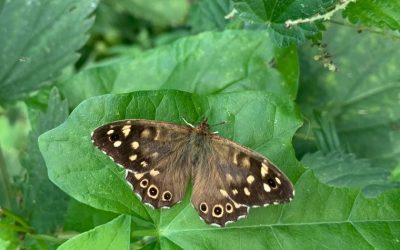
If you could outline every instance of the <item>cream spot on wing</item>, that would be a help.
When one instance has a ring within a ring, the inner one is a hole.
[[[114,133],[114,130],[112,129],[107,131],[107,135],[110,135]]]
[[[149,129],[145,129],[141,132],[140,137],[143,138],[149,138],[149,137],[151,133]]]
[[[233,162],[236,166],[238,163],[237,159],[238,153],[239,152],[234,152],[233,157]]]
[[[159,155],[159,153],[157,152],[155,152],[151,154],[152,159],[153,158],[157,158]]]
[[[251,193],[250,192],[248,188],[246,187],[245,186],[244,191],[245,195],[250,196]]]
[[[142,161],[141,163],[140,161],[140,165],[143,167],[149,166],[147,165],[149,164],[145,161]]]
[[[233,189],[232,192],[235,196],[236,195],[238,194],[238,190],[237,189]]]
[[[158,129],[156,129],[156,136],[154,138],[155,141],[159,140],[160,132],[160,130]]]
[[[251,184],[253,183],[255,179],[254,176],[250,175],[247,177],[247,181],[250,185]]]
[[[118,147],[123,143],[120,141],[115,141],[113,144],[114,147]]]
[[[250,161],[248,157],[244,157],[242,160],[242,162],[241,162],[244,168],[250,168]]]
[[[150,175],[153,176],[157,176],[160,172],[157,170],[152,169],[150,172]]]
[[[280,203],[278,202],[273,202],[274,205],[278,205]]]
[[[268,184],[264,183],[263,185],[264,189],[266,192],[270,192],[271,190],[270,186]]]
[[[222,189],[219,190],[221,194],[225,197],[228,197],[229,196],[226,190]]]
[[[134,177],[139,180],[140,179],[144,176],[144,173],[136,173],[135,172]]]
[[[227,175],[226,173],[226,178],[228,182],[232,182],[233,180],[233,179],[232,175],[228,173]]]
[[[275,177],[276,182],[280,185],[281,185],[281,182],[279,178],[277,177]]]
[[[136,150],[138,147],[139,149],[139,142],[135,141],[134,140],[131,144],[131,147]]]
[[[262,163],[261,172],[261,176],[264,177],[268,174],[268,166],[266,164]]]
[[[135,153],[133,156],[132,154],[129,158],[130,161],[135,161],[137,159],[137,155]]]
[[[131,130],[131,125],[125,125],[124,127],[123,125],[122,132],[126,138],[128,136]]]

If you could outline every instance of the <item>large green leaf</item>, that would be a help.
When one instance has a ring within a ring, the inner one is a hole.
[[[364,0],[362,1],[357,1],[354,3],[349,4],[348,8],[344,11],[344,15],[348,17],[351,22],[355,23],[359,23],[367,26],[383,28],[388,28],[394,30],[400,30],[400,0],[383,1],[375,0]]]
[[[302,163],[312,168],[315,174],[321,182],[338,187],[352,187],[361,188],[363,192],[367,197],[371,196],[375,196],[386,190],[396,187],[395,183],[387,183],[389,174],[388,171],[384,171],[380,168],[372,167],[370,161],[366,159],[357,159],[354,154],[347,154],[340,152],[331,152],[324,154],[319,151],[311,154],[306,154],[302,159]]]
[[[140,118],[160,120],[183,123],[182,117],[190,122],[196,123],[206,116],[210,118],[210,124],[228,120],[228,125],[218,127],[220,134],[252,148],[269,157],[284,169],[288,176],[295,179],[303,171],[299,167],[290,143],[291,137],[300,124],[299,115],[293,106],[272,95],[258,92],[231,93],[205,97],[184,92],[170,91],[156,91],[152,92],[135,92],[130,94],[116,95],[107,95],[87,100],[77,107],[66,122],[57,128],[42,135],[39,140],[40,147],[48,168],[50,179],[63,190],[79,201],[100,209],[121,213],[128,213],[149,220],[149,216],[141,202],[133,194],[125,180],[123,171],[116,167],[114,163],[92,145],[90,137],[91,130],[102,124],[117,120],[129,118]],[[158,220],[159,214],[150,213],[152,220]]]
[[[188,21],[193,33],[211,30],[224,30],[230,21],[230,20],[224,17],[233,9],[232,1],[228,0],[197,0],[194,1],[189,14],[189,19]]]
[[[68,106],[67,102],[61,100],[58,90],[54,88],[50,94],[48,105],[48,109],[43,113],[39,113],[37,122],[32,124],[32,130],[29,135],[29,140],[26,151],[23,157],[22,164],[27,173],[27,180],[23,186],[24,196],[23,203],[23,207],[25,215],[29,220],[30,224],[37,232],[44,233],[48,233],[53,232],[63,224],[64,220],[65,212],[67,208],[68,197],[51,182],[48,178],[46,166],[42,156],[39,150],[38,141],[39,135],[61,124],[68,116]]]
[[[130,249],[130,216],[122,215],[107,224],[105,224],[97,227],[91,230],[81,234],[69,240],[63,244],[57,249],[62,250],[66,250],[70,249],[72,250],[79,249],[83,250],[102,249],[126,249],[126,250]]]
[[[332,56],[332,60],[338,67],[338,72],[331,72],[323,68],[323,66],[312,59],[317,52],[307,48],[303,53],[302,74],[302,85],[298,100],[307,116],[312,118],[312,110],[318,109],[324,116],[334,120],[339,137],[343,145],[351,152],[355,153],[357,157],[369,159],[374,166],[389,171],[400,163],[400,111],[399,107],[400,85],[400,73],[398,69],[400,65],[400,50],[397,42],[366,32],[359,34],[353,29],[340,26],[331,26],[326,33],[323,41],[327,43],[327,49]]]
[[[35,90],[50,83],[45,81],[54,80],[60,73],[62,69],[76,61],[79,56],[75,53],[87,39],[85,33],[92,23],[92,19],[87,18],[97,5],[97,0],[84,1],[74,0],[42,0],[32,1],[15,0],[3,2],[0,6],[0,89],[0,103],[20,98]]]
[[[296,183],[296,197],[290,204],[281,206],[253,209],[247,219],[228,226],[223,229],[207,226],[199,220],[197,221],[187,220],[196,214],[189,205],[175,216],[171,222],[160,229],[160,237],[168,239],[183,249],[191,249],[194,245],[199,248],[218,249],[310,249],[318,248],[335,249],[395,249],[400,247],[399,237],[400,233],[400,205],[398,198],[400,194],[399,190],[386,193],[375,199],[367,199],[357,190],[341,188],[332,188],[320,183],[310,171],[306,171]]]
[[[181,24],[184,20],[188,12],[189,6],[189,2],[185,0],[172,0],[168,1],[160,0],[153,0],[149,1],[145,0],[121,0],[117,1],[107,0],[108,4],[115,6],[121,10],[130,12],[135,16],[145,19],[153,23],[153,24],[162,26],[169,25],[176,25]]]
[[[193,37],[189,37],[181,39],[171,45],[160,47],[152,50],[133,60],[124,60],[85,70],[62,84],[61,89],[74,106],[91,96],[110,93],[123,93],[140,90],[175,89],[203,94],[217,93],[241,90],[264,90],[294,99],[297,92],[298,70],[297,53],[295,48],[279,49],[274,47],[267,35],[260,37],[260,32],[242,31],[227,31],[223,32],[206,32]]]
[[[234,4],[234,8],[238,11],[238,16],[247,23],[248,28],[266,29],[273,39],[274,44],[281,46],[286,46],[292,43],[299,43],[305,40],[306,37],[309,37],[317,34],[319,30],[314,23],[309,23],[297,25],[289,28],[285,27],[285,22],[289,20],[293,20],[309,18],[317,14],[323,14],[327,12],[339,2],[338,0],[310,0],[306,1],[298,0],[233,0]]]

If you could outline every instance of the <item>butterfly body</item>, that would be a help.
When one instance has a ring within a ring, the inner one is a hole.
[[[291,200],[294,194],[293,186],[290,181],[273,163],[263,156],[234,142],[219,136],[209,131],[209,126],[206,119],[196,127],[149,120],[133,119],[114,122],[95,129],[92,136],[93,143],[119,165],[127,170],[126,180],[143,202],[157,208],[170,207],[182,200],[188,183],[192,179],[193,187],[191,202],[201,218],[207,223],[221,226],[239,219],[247,215],[249,207],[283,203]]]

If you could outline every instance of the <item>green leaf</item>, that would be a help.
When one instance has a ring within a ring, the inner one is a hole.
[[[114,1],[108,0],[108,4],[113,5],[122,10],[127,11],[134,15],[134,16],[139,17],[151,22],[156,25],[161,26],[172,25],[176,25],[181,24],[184,20],[188,12],[189,8],[189,2],[185,0],[172,0],[168,1],[160,0],[145,1],[141,0],[124,0]]]
[[[85,33],[91,25],[93,19],[87,18],[97,5],[97,0],[86,1],[72,0],[49,0],[27,1],[6,1],[0,5],[0,65],[3,65],[0,69],[0,103],[22,98],[31,92],[49,84],[47,81],[55,79],[65,67],[75,62],[79,58],[75,51],[79,49],[87,39]]]
[[[397,42],[365,32],[359,35],[355,30],[346,27],[333,25],[326,32],[324,40],[327,44],[327,50],[338,68],[338,72],[331,72],[323,68],[321,64],[312,60],[317,51],[308,49],[303,50],[302,75],[302,85],[298,100],[306,115],[310,118],[313,110],[318,110],[326,116],[334,120],[341,143],[351,152],[355,153],[357,157],[371,160],[372,165],[385,171],[393,169],[400,161],[400,111],[399,107],[400,83],[399,61],[400,53]]]
[[[57,249],[61,250],[65,250],[72,249],[70,250],[80,249],[84,250],[99,249],[130,249],[129,244],[130,240],[130,217],[128,216],[122,215],[107,224],[105,224],[97,227],[91,230],[81,234],[69,240],[63,244]]]
[[[48,233],[53,232],[59,227],[63,225],[65,213],[69,198],[51,182],[48,178],[47,170],[42,156],[39,150],[38,141],[39,135],[61,124],[68,116],[68,102],[62,100],[57,89],[53,88],[50,94],[48,104],[48,108],[45,113],[39,113],[36,123],[32,124],[32,130],[29,135],[29,140],[27,146],[27,150],[24,155],[22,160],[22,164],[27,173],[27,182],[23,184],[23,191],[24,197],[23,202],[24,214],[29,220],[30,224],[38,233]]]
[[[362,196],[359,191],[342,188],[332,188],[320,183],[310,171],[306,171],[296,183],[296,196],[292,202],[287,205],[283,205],[264,208],[252,209],[248,218],[221,229],[206,225],[199,220],[195,221],[187,220],[196,214],[189,205],[177,215],[172,222],[160,229],[160,237],[169,239],[181,248],[185,249],[195,245],[212,249],[235,249],[239,248],[252,249],[264,249],[266,245],[273,249],[311,249],[318,245],[328,249],[351,249],[355,246],[361,249],[366,248],[391,249],[399,247],[400,217],[400,206],[398,202],[399,190],[386,193],[375,199],[368,199]]]
[[[297,93],[298,67],[296,48],[278,49],[273,46],[268,35],[260,36],[260,32],[244,31],[227,31],[223,32],[210,32],[202,33],[196,36],[181,39],[170,45],[157,48],[143,54],[134,60],[125,60],[85,70],[63,83],[60,87],[69,100],[74,106],[91,96],[112,93],[123,93],[140,90],[175,89],[203,94],[237,91],[242,90],[264,90],[294,99]]]
[[[117,214],[101,210],[96,209],[92,207],[88,206],[71,198],[68,206],[68,210],[66,212],[65,219],[63,227],[65,231],[72,231],[83,232],[100,225],[105,223],[115,218]]]
[[[193,2],[189,15],[189,19],[188,21],[193,33],[197,33],[211,30],[220,31],[224,30],[230,21],[224,17],[232,11],[233,7],[231,0],[197,0]]]
[[[368,197],[372,197],[396,186],[393,184],[388,184],[387,181],[389,175],[389,171],[383,171],[380,168],[372,167],[369,160],[365,159],[357,159],[354,154],[347,154],[339,152],[331,152],[325,155],[321,152],[318,152],[310,154],[306,154],[302,159],[302,163],[312,168],[315,174],[321,182],[338,187],[350,187],[361,188],[364,194]]]
[[[376,27],[385,29],[400,30],[400,1],[398,0],[385,1],[369,0],[365,0],[361,1],[356,1],[355,3],[351,3],[346,9],[343,14],[353,23],[361,24],[372,27]]]
[[[148,220],[153,219],[156,224],[160,215],[151,211],[150,215],[144,206],[133,194],[125,179],[125,172],[119,168],[107,157],[94,147],[91,142],[90,134],[93,129],[105,123],[128,118],[138,118],[151,119],[183,123],[182,117],[193,123],[199,122],[203,117],[208,117],[211,124],[223,121],[228,121],[227,125],[218,127],[220,134],[252,148],[266,155],[280,166],[288,176],[295,178],[301,174],[302,169],[299,167],[290,143],[291,137],[300,125],[299,115],[293,105],[273,95],[260,92],[241,92],[215,95],[207,97],[176,91],[150,91],[119,95],[107,95],[89,99],[77,107],[66,122],[57,128],[42,135],[39,140],[40,147],[48,168],[50,179],[63,190],[79,201],[99,209],[121,213],[128,213]]]
[[[339,1],[335,0],[311,0],[307,1],[295,0],[233,0],[234,4],[234,8],[238,11],[238,16],[247,23],[247,27],[253,29],[265,29],[270,35],[275,45],[282,46],[286,46],[293,43],[301,43],[308,37],[316,35],[319,31],[317,27],[314,23],[309,23],[297,25],[289,28],[285,28],[285,21],[309,18],[317,14],[323,14],[327,12],[336,5]]]

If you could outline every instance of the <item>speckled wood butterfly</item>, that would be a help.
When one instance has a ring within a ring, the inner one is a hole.
[[[120,166],[126,169],[126,179],[129,184],[144,203],[156,208],[168,208],[181,201],[183,197],[190,179],[194,182],[191,201],[201,218],[207,223],[219,226],[223,226],[246,216],[250,207],[264,206],[288,202],[293,198],[294,192],[293,186],[289,179],[269,160],[261,155],[232,141],[221,137],[209,131],[209,126],[206,119],[196,127],[149,120],[134,119],[119,121],[104,125],[94,130],[92,134],[92,142]]]

